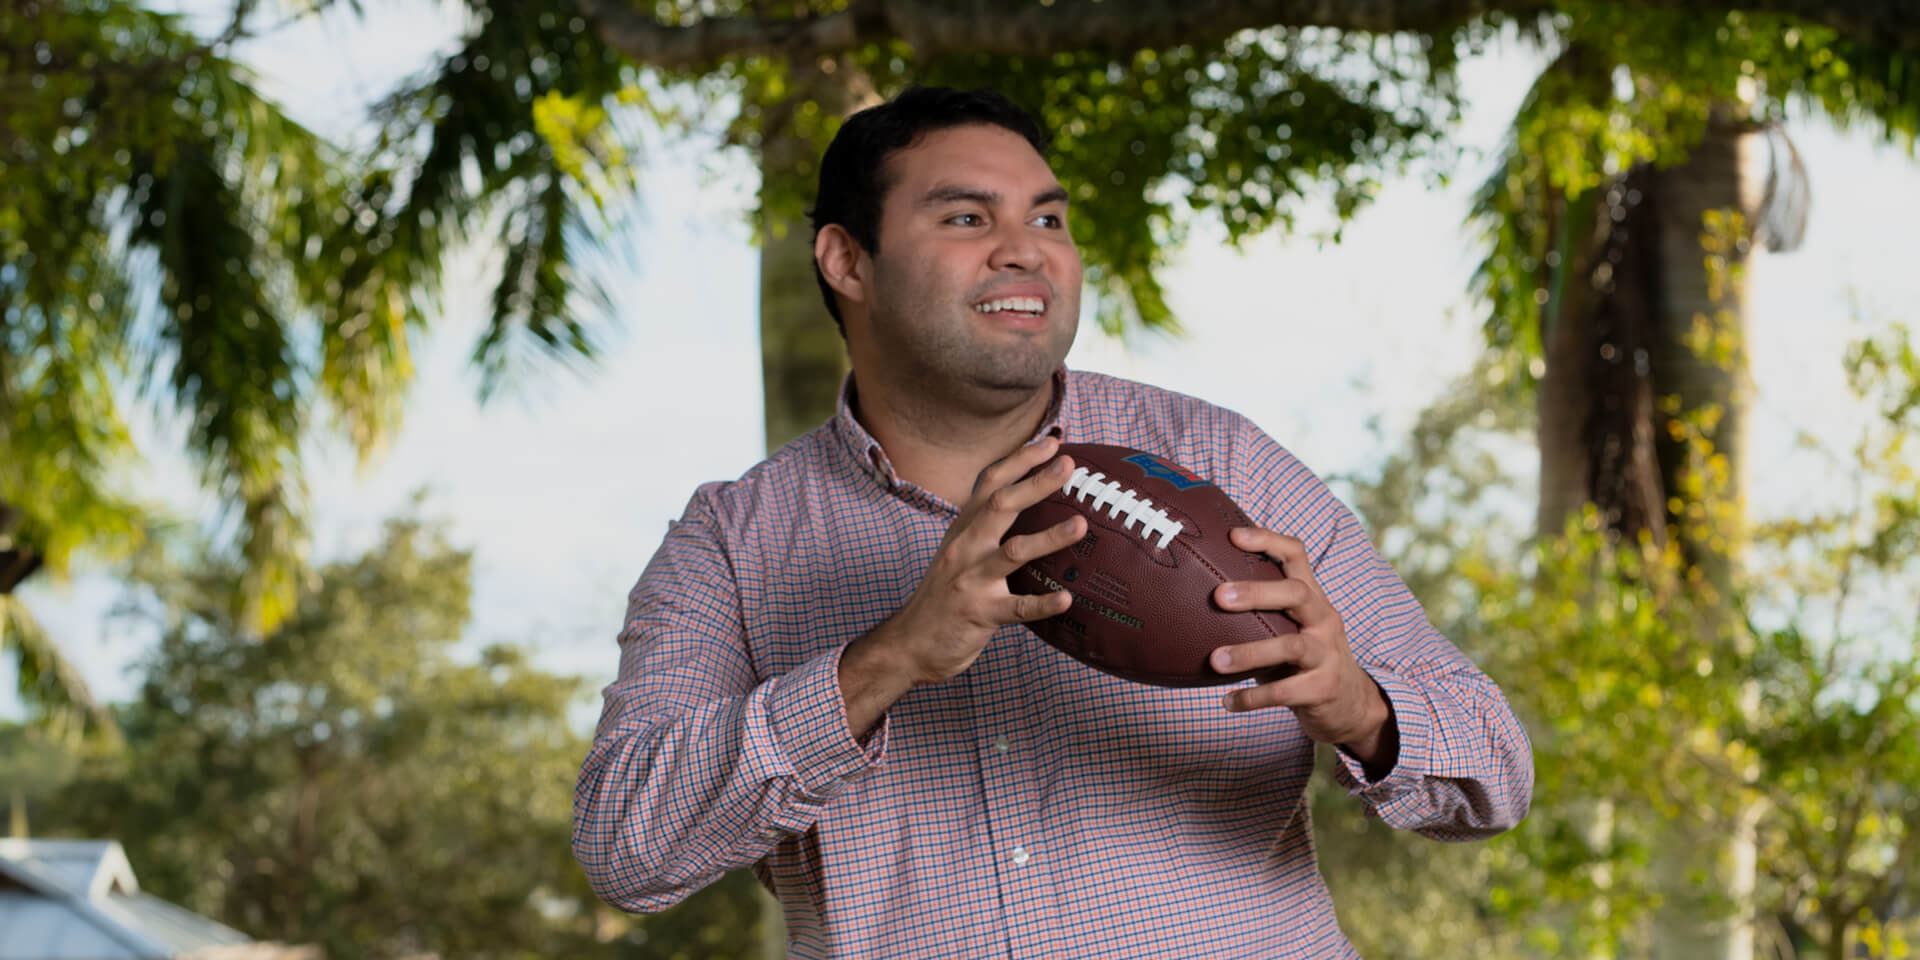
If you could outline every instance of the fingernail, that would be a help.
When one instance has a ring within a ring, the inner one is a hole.
[[[1232,657],[1230,651],[1224,648],[1214,650],[1212,657],[1212,661],[1216,669],[1224,671],[1231,667]]]
[[[1221,704],[1224,709],[1230,712],[1235,711],[1234,699],[1233,694],[1229,693],[1221,698]]]
[[[1223,604],[1230,604],[1238,602],[1241,597],[1241,592],[1238,588],[1229,587],[1221,589],[1220,599]]]

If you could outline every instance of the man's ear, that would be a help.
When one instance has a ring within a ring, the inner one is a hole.
[[[820,229],[814,241],[814,258],[826,282],[842,297],[856,303],[863,303],[868,299],[871,261],[862,247],[841,224],[828,224]]]

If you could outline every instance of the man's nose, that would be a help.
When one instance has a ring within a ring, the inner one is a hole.
[[[1016,219],[1002,220],[995,230],[994,236],[995,242],[990,255],[990,266],[996,270],[1037,270],[1043,265],[1045,258],[1043,246],[1034,235],[1034,227],[1025,221]]]

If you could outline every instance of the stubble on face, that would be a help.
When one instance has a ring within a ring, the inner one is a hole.
[[[1010,275],[964,289],[949,281],[937,263],[876,259],[872,327],[875,344],[901,373],[930,387],[987,393],[1028,392],[1046,387],[1073,344],[1077,328],[1078,290],[1060,291],[1039,275]],[[1044,282],[1049,288],[1049,312],[1061,315],[1039,331],[984,335],[971,304],[990,296],[994,286],[1015,283]]]
[[[1037,391],[1048,390],[1077,333],[1081,265],[1063,226],[1056,235],[1031,227],[1028,199],[1061,191],[1042,157],[1016,134],[996,127],[964,127],[938,132],[888,161],[893,167],[889,212],[872,256],[873,286],[868,316],[872,347],[887,379],[931,404],[961,405],[985,413],[1029,401]],[[1013,285],[1045,288],[1047,308],[1042,324],[1029,329],[976,312],[972,306]],[[971,233],[941,226],[938,218],[954,211],[973,211],[999,224],[1036,230],[1030,237],[980,242]],[[937,188],[1001,197],[1005,206],[916,204],[916,199],[938,194]]]

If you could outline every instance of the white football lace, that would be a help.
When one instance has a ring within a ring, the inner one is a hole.
[[[1160,538],[1159,547],[1164,550],[1185,526],[1180,522],[1171,520],[1165,510],[1153,508],[1151,500],[1141,499],[1134,490],[1124,488],[1118,481],[1106,481],[1104,473],[1093,473],[1084,467],[1078,467],[1063,487],[1064,493],[1084,503],[1090,495],[1094,512],[1108,507],[1111,516],[1118,520],[1124,515],[1123,529],[1131,531],[1136,520],[1141,523],[1140,534],[1150,541],[1156,533]]]

